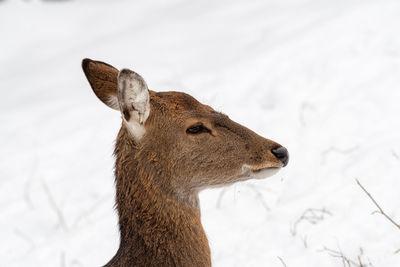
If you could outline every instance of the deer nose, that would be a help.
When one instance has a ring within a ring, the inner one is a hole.
[[[280,162],[282,163],[283,167],[284,167],[288,164],[289,158],[288,150],[285,147],[281,146],[280,147],[272,149],[271,151]]]

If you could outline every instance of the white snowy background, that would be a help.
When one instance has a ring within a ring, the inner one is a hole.
[[[146,79],[150,89],[158,91],[184,91],[266,137],[275,140],[288,148],[291,158],[288,166],[275,176],[265,180],[243,182],[223,189],[206,190],[200,194],[203,225],[210,242],[213,266],[284,266],[281,260],[289,267],[343,266],[342,260],[331,255],[324,248],[340,251],[348,258],[378,267],[400,267],[400,231],[380,214],[370,215],[376,208],[355,181],[357,177],[393,219],[400,221],[400,1],[343,0],[190,1],[184,0],[158,1],[23,1],[0,1],[0,262],[0,266],[80,267],[104,265],[118,249],[117,217],[114,209],[113,144],[120,125],[120,115],[100,102],[93,93],[81,70],[81,60],[86,57],[107,62],[119,68],[128,67],[138,72]]]

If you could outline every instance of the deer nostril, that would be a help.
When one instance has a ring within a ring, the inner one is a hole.
[[[281,146],[282,147],[275,148],[270,151],[275,155],[275,157],[283,164],[283,168],[284,167],[288,164],[289,158],[288,150],[285,147]]]

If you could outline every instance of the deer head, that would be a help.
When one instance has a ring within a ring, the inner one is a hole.
[[[216,111],[212,108],[199,102],[194,98],[187,94],[179,92],[155,92],[148,89],[145,81],[139,74],[127,69],[118,70],[106,63],[84,59],[82,65],[86,76],[94,92],[101,101],[111,108],[121,112],[122,122],[121,131],[125,132],[136,150],[129,155],[136,158],[139,165],[146,171],[155,172],[168,179],[156,183],[162,183],[162,188],[179,198],[183,195],[195,193],[205,188],[225,185],[253,178],[262,178],[270,176],[288,163],[288,153],[286,149],[277,143],[262,137],[243,126],[233,121],[226,115]]]

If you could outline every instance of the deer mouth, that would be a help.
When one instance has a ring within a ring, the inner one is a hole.
[[[247,165],[244,165],[242,168],[243,175],[248,176],[246,177],[260,179],[269,177],[274,175],[280,171],[281,167],[269,167],[259,168]]]

